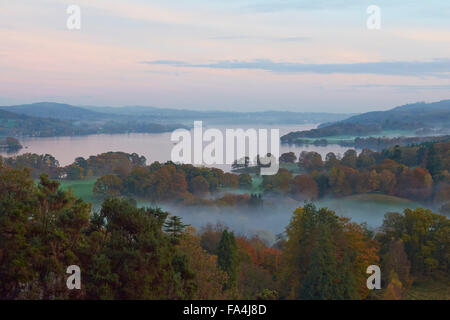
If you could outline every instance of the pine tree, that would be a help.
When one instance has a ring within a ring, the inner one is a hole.
[[[238,254],[236,241],[233,233],[226,230],[223,230],[222,237],[218,246],[218,265],[221,270],[225,271],[228,275],[228,280],[225,286],[224,285],[224,290],[235,288],[237,284],[237,282],[239,263]]]
[[[164,225],[164,231],[169,234],[171,239],[172,243],[178,243],[185,229],[185,228],[190,225],[183,224],[181,218],[177,216],[170,216]]]
[[[391,159],[397,162],[400,162],[402,158],[402,152],[399,145],[396,145],[394,148],[393,152],[392,153]]]
[[[440,155],[435,148],[432,144],[428,150],[427,155],[426,167],[427,169],[433,177],[441,172],[442,168],[442,159]]]

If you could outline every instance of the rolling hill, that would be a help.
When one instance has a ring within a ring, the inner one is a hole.
[[[315,124],[324,122],[339,121],[347,118],[351,115],[349,114],[311,112],[297,112],[275,111],[251,112],[213,111],[201,111],[182,109],[159,108],[155,107],[137,106],[127,106],[123,107],[84,107],[92,111],[125,116],[152,117],[161,121],[174,121],[192,124],[193,120],[201,120],[210,124],[262,124],[273,125],[313,123]]]
[[[305,131],[292,132],[286,135],[281,138],[282,142],[291,143],[302,138],[319,138],[339,136],[366,136],[379,133],[390,130],[401,131],[416,131],[418,135],[435,133],[444,134],[448,133],[450,126],[450,100],[445,100],[433,103],[418,103],[405,105],[386,111],[369,112],[353,116],[347,119],[336,122],[323,124],[316,129]]]
[[[96,112],[82,108],[66,104],[55,103],[51,102],[40,102],[31,104],[11,106],[5,107],[0,107],[0,110],[7,111],[22,115],[31,116],[31,117],[50,118],[64,120],[77,120],[81,121],[86,120],[98,120],[112,117],[110,115],[98,112]]]
[[[46,118],[34,117],[18,114],[0,109],[0,136],[49,136],[68,135],[81,134],[82,130],[77,132],[70,122],[59,120]]]
[[[15,137],[41,137],[64,136],[70,136],[105,133],[103,134],[129,133],[159,133],[172,131],[183,126],[175,123],[157,123],[142,119],[136,118],[132,119],[124,116],[103,114],[81,108],[68,105],[51,103],[39,103],[35,104],[7,107],[0,107],[0,137],[4,137],[8,136]]]

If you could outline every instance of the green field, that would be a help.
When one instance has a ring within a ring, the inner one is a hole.
[[[60,185],[63,190],[68,190],[70,187],[77,198],[78,197],[88,202],[91,202],[95,204],[95,203],[99,201],[95,199],[92,192],[96,179],[90,179],[86,180],[60,180],[61,185]]]

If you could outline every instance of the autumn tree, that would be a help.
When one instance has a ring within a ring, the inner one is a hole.
[[[387,213],[382,224],[381,233],[377,235],[386,252],[391,240],[402,240],[403,242],[405,251],[411,264],[411,275],[424,276],[434,273],[445,272],[449,266],[449,257],[450,239],[448,235],[450,234],[450,221],[447,217],[432,212],[431,210],[422,208],[413,209],[405,209],[403,213]]]
[[[122,181],[118,176],[111,174],[102,177],[98,179],[95,183],[93,188],[93,192],[95,195],[103,197],[116,196],[120,195],[123,187]]]
[[[319,190],[316,182],[311,176],[307,175],[298,175],[292,180],[291,187],[291,193],[295,199],[300,201],[317,199]]]
[[[190,183],[190,189],[193,194],[200,195],[204,195],[208,193],[209,191],[209,185],[206,179],[202,176],[198,176],[194,178],[193,178]]]
[[[221,291],[225,285],[228,277],[227,274],[218,267],[217,256],[210,254],[203,249],[200,243],[200,237],[196,233],[194,228],[188,226],[186,234],[182,237],[178,246],[179,250],[187,255],[188,259],[188,266],[194,275],[193,284],[195,288],[192,298],[201,300],[224,299],[231,298]]]
[[[323,162],[322,157],[319,153],[315,152],[310,152],[302,151],[299,157],[299,161],[298,163],[299,167],[304,169],[308,171],[309,172],[315,171],[319,171],[323,170],[324,166]]]
[[[386,286],[390,284],[395,287],[397,280],[401,282],[401,288],[397,285],[397,291],[402,290],[401,295],[412,286],[412,280],[410,274],[411,264],[405,251],[403,243],[401,240],[393,240],[389,242],[387,251],[382,258],[382,263],[384,274],[388,276],[384,280]],[[398,296],[400,292],[395,295]]]

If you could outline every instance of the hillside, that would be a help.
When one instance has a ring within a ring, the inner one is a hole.
[[[47,136],[70,135],[76,134],[77,132],[70,123],[65,121],[46,118],[32,117],[18,114],[3,110],[0,110],[0,136]],[[78,132],[78,134],[82,132],[81,128]]]
[[[339,136],[367,136],[373,134],[380,133],[387,130],[404,131],[415,131],[418,135],[425,134],[447,134],[450,127],[450,99],[438,102],[432,103],[418,103],[401,106],[385,111],[370,112],[353,116],[349,118],[338,122],[330,123],[325,123],[316,129],[305,131],[292,132],[286,135],[281,138],[282,142],[294,142],[300,138],[317,138]]]
[[[162,124],[143,120],[117,116],[113,118],[87,110],[67,105],[53,104],[36,104],[32,105],[0,108],[0,137],[4,137],[8,136],[15,137],[42,137],[83,135],[104,133],[105,134],[128,133],[159,133],[172,131],[183,126],[173,123]],[[43,114],[41,117],[26,115],[22,113],[35,114]],[[21,114],[9,111],[11,110],[18,110]]]
[[[343,114],[312,112],[290,112],[276,111],[252,112],[208,111],[201,111],[182,109],[178,109],[138,106],[111,107],[105,106],[101,107],[95,106],[75,106],[67,104],[48,102],[40,102],[38,103],[0,107],[1,110],[32,117],[49,118],[69,121],[88,122],[96,121],[100,123],[104,123],[110,121],[122,123],[129,122],[169,124],[180,123],[191,126],[194,120],[201,120],[209,124],[223,125],[228,124],[258,124],[275,125],[290,124],[319,123],[340,121],[347,118],[352,114]]]
[[[166,121],[170,120],[180,122],[191,122],[197,120],[202,120],[210,124],[291,124],[318,123],[338,121],[348,118],[350,114],[327,113],[313,112],[294,112],[276,111],[254,112],[209,111],[199,111],[183,109],[175,109],[151,107],[139,106],[128,106],[124,107],[83,107],[89,110],[96,112],[127,116],[150,117],[162,121]]]
[[[11,106],[5,107],[0,107],[0,111],[1,110],[12,112],[17,114],[29,116],[33,117],[50,118],[64,120],[97,120],[106,118],[110,117],[109,115],[66,104],[55,103],[49,102],[40,102],[31,104]]]

